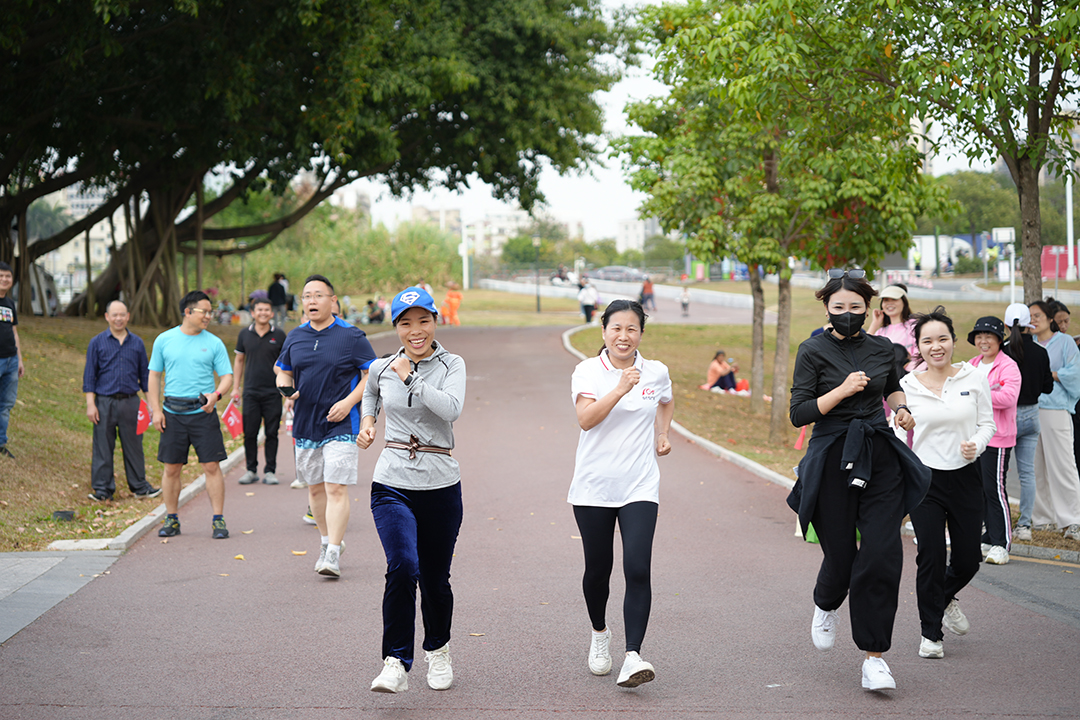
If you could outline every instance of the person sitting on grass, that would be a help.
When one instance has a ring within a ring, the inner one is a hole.
[[[710,390],[717,388],[721,391],[735,391],[737,382],[735,374],[738,370],[738,364],[733,360],[727,361],[725,351],[719,349],[708,366],[706,383],[699,387],[704,390]]]

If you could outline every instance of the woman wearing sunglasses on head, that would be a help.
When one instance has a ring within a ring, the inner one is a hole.
[[[824,555],[814,591],[812,639],[819,651],[834,647],[839,608],[849,593],[851,626],[854,643],[867,654],[862,667],[862,686],[870,691],[896,688],[895,681],[881,654],[890,649],[902,569],[903,551],[899,531],[902,518],[923,499],[929,484],[929,472],[892,430],[884,414],[883,398],[893,412],[893,423],[907,431],[915,427],[898,378],[892,341],[868,334],[862,330],[875,291],[866,280],[864,271],[833,269],[816,296],[823,304],[829,320],[828,330],[801,343],[796,357],[789,415],[797,428],[814,422],[813,434],[798,469],[798,480],[787,502],[797,512],[804,533],[812,521]]]

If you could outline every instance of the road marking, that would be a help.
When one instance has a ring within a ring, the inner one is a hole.
[[[1051,560],[1036,558],[1031,558],[1012,555],[1010,559],[1015,561],[1016,560],[1036,563],[1062,566],[1067,567],[1080,567],[1078,564],[1057,560]]]

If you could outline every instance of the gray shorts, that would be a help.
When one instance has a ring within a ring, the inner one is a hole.
[[[355,443],[349,442],[331,441],[317,448],[296,448],[295,464],[298,479],[310,485],[325,483],[344,485],[353,485],[357,484],[359,449]]]

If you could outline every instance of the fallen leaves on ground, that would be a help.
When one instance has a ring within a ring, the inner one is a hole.
[[[307,551],[300,551],[294,550],[293,549],[292,554],[296,556],[303,556],[307,554]]]

